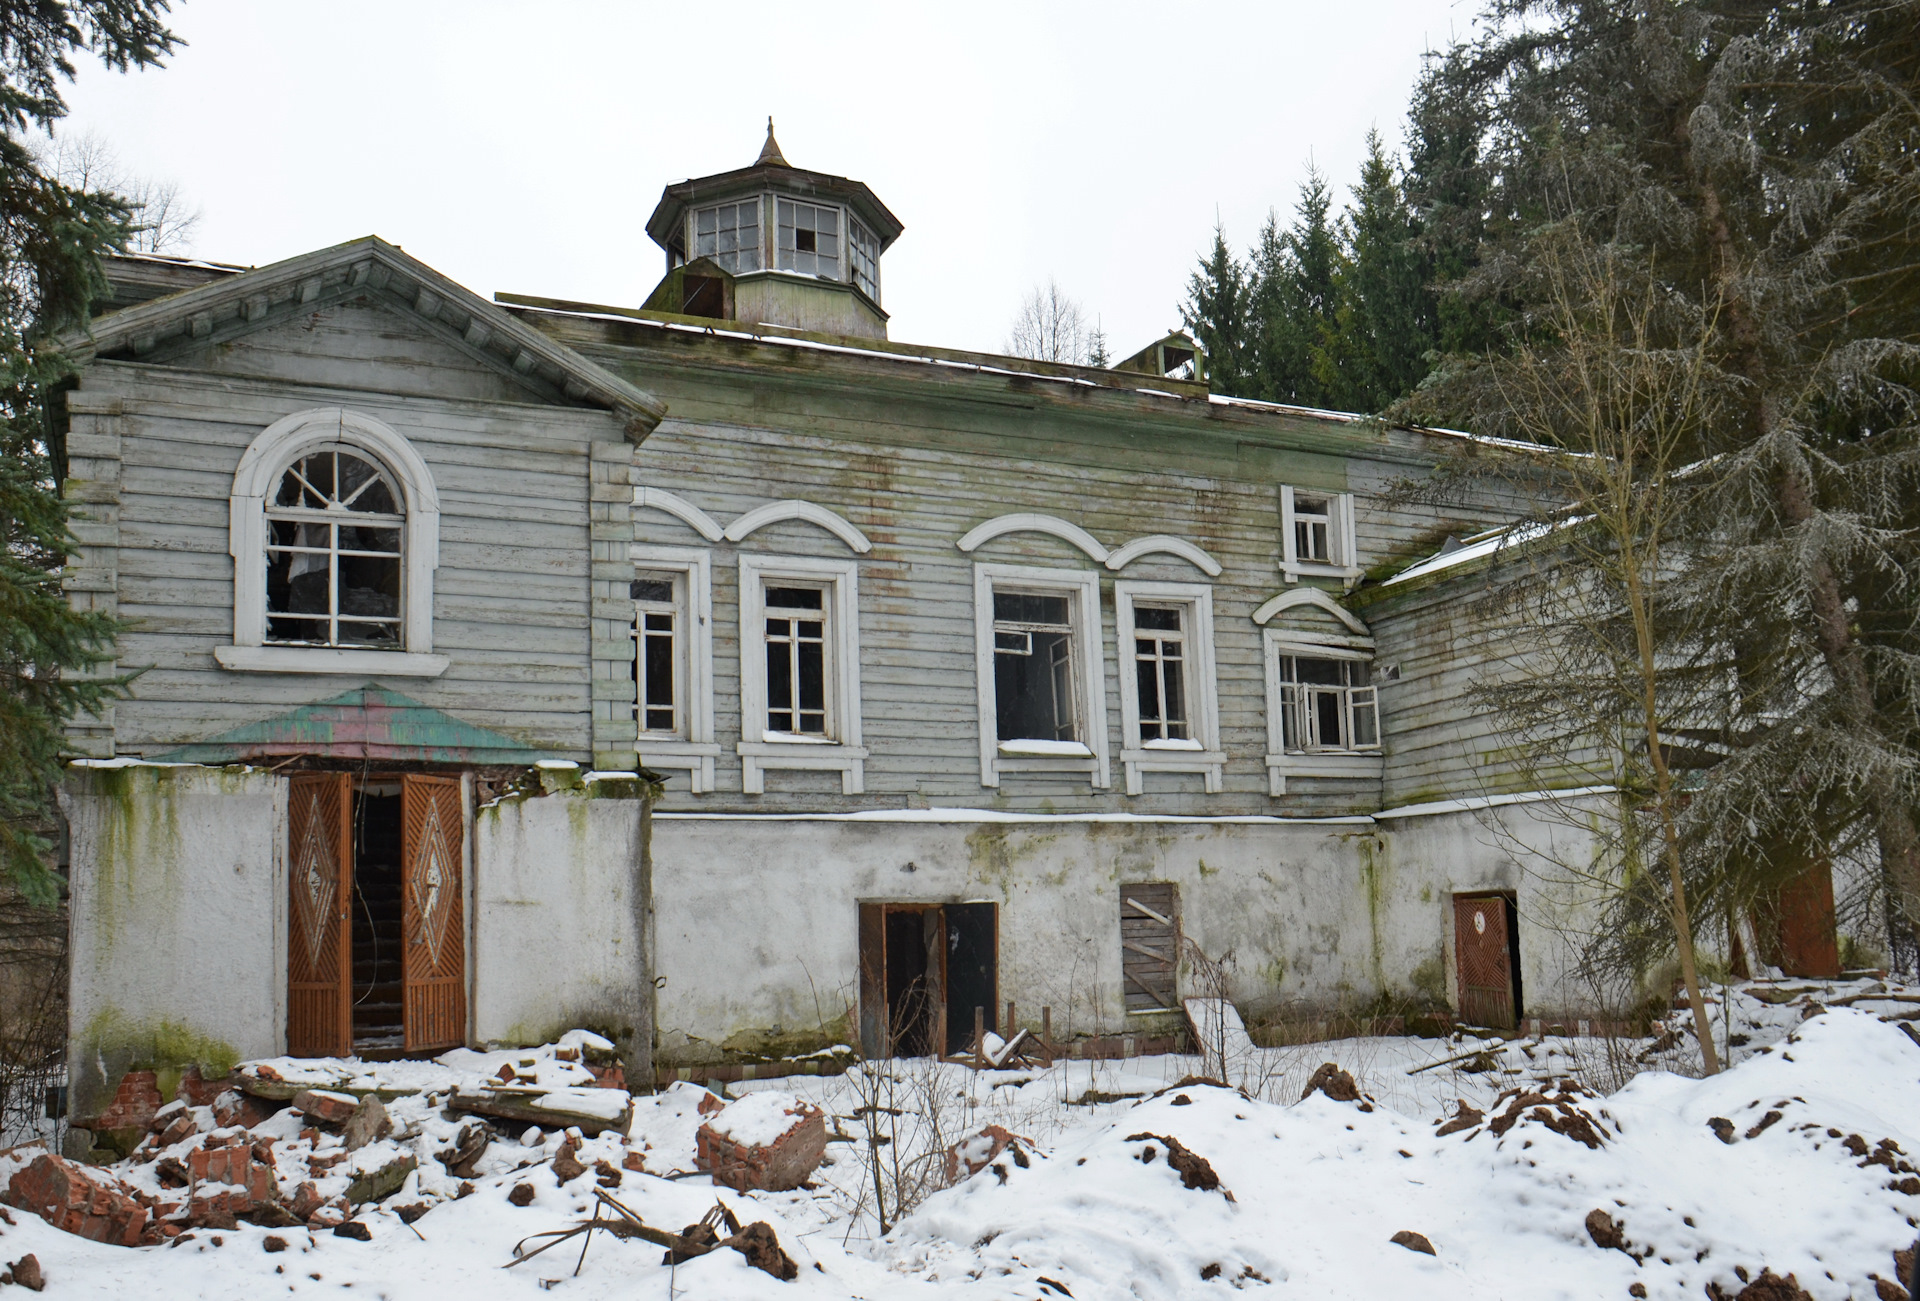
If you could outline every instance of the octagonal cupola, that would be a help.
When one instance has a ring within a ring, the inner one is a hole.
[[[881,258],[904,228],[863,182],[794,167],[783,156],[769,118],[766,142],[750,167],[667,185],[645,229],[666,252],[667,274],[646,301],[646,309],[697,317],[779,326],[806,332],[885,338],[887,315],[882,306]]]

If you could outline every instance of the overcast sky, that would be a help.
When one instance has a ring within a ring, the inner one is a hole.
[[[191,251],[215,260],[259,265],[374,232],[487,297],[504,290],[635,306],[663,274],[663,255],[642,229],[665,183],[750,164],[770,113],[792,164],[864,180],[907,228],[882,265],[894,339],[998,351],[1023,294],[1051,275],[1101,321],[1118,356],[1175,327],[1187,277],[1218,216],[1242,248],[1271,206],[1289,213],[1309,156],[1328,172],[1344,200],[1371,125],[1396,145],[1421,54],[1471,26],[1472,0],[1274,0],[1189,6],[1167,3],[765,4],[533,3],[185,0],[173,24],[188,43],[165,69],[123,77],[88,65],[71,92],[67,130],[105,137],[129,171],[175,184],[202,214]]]

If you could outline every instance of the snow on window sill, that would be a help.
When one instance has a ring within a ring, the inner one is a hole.
[[[1142,744],[1141,749],[1149,750],[1201,752],[1204,748],[1199,741],[1191,739],[1149,739]]]
[[[776,744],[834,745],[840,744],[831,738],[823,736],[769,730],[764,732],[762,739],[765,743]]]
[[[1040,739],[1015,739],[999,742],[997,747],[1000,754],[1016,756],[1045,757],[1091,758],[1093,752],[1083,743],[1071,741],[1052,741]]]

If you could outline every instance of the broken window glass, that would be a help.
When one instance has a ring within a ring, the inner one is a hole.
[[[693,251],[695,257],[708,257],[725,270],[736,273],[761,269],[760,200],[756,198],[697,210],[693,215]]]
[[[1379,748],[1376,688],[1370,684],[1369,666],[1365,660],[1281,656],[1281,701],[1284,749],[1295,752],[1368,750]]]
[[[1072,601],[1064,595],[996,591],[994,599],[996,722],[998,740],[1078,741],[1074,689]]]
[[[635,690],[635,714],[641,733],[680,733],[680,716],[677,697],[680,611],[675,578],[670,574],[642,574],[631,582],[630,592],[636,608],[633,635],[636,643],[633,667]]]
[[[1134,607],[1136,675],[1140,741],[1182,741],[1190,739],[1186,693],[1184,610],[1180,607]]]
[[[826,648],[824,592],[820,588],[770,586],[764,590],[768,717],[769,732],[826,737],[828,733],[825,652]]]
[[[783,199],[777,199],[778,268],[837,280],[842,278],[840,266],[840,209]]]
[[[398,491],[384,469],[355,451],[332,445],[301,454],[285,471],[267,511],[267,641],[281,643],[397,648],[401,642],[401,535],[404,519]]]

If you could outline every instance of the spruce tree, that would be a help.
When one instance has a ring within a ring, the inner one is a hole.
[[[111,195],[72,189],[43,172],[25,136],[31,130],[50,131],[66,112],[61,83],[73,77],[72,55],[86,51],[114,70],[157,65],[178,41],[164,25],[165,0],[0,0],[0,868],[33,903],[55,901],[59,885],[45,864],[65,719],[105,704],[119,684],[84,674],[109,656],[114,622],[102,614],[74,612],[61,588],[60,572],[73,545],[57,483],[63,474],[64,446],[56,396],[68,371],[50,341],[57,331],[84,322],[90,305],[105,289],[100,257],[123,246],[133,230],[130,205]]]
[[[1376,129],[1367,135],[1367,153],[1351,206],[1339,222],[1340,254],[1336,276],[1337,303],[1332,330],[1325,331],[1313,354],[1313,367],[1333,407],[1372,414],[1409,393],[1425,374],[1434,336],[1434,311],[1426,259],[1416,240],[1417,233],[1390,158]]]
[[[1207,351],[1212,388],[1221,392],[1245,397],[1250,384],[1248,270],[1233,256],[1222,227],[1216,226],[1211,251],[1190,278],[1187,302],[1181,308],[1182,319]]]
[[[1786,7],[1743,0],[1623,6],[1580,0],[1496,0],[1482,36],[1449,56],[1462,102],[1484,101],[1488,126],[1480,161],[1491,250],[1457,286],[1465,299],[1526,305],[1541,294],[1543,234],[1566,222],[1708,328],[1702,351],[1710,382],[1731,396],[1688,448],[1698,509],[1682,520],[1695,626],[1712,630],[1734,686],[1723,714],[1676,739],[1704,752],[1687,817],[1693,868],[1745,906],[1806,863],[1865,843],[1878,853],[1896,923],[1920,940],[1920,569],[1914,553],[1920,501],[1920,2],[1859,0]],[[1471,410],[1484,433],[1502,429],[1502,401],[1484,354],[1458,356],[1420,401]]]

